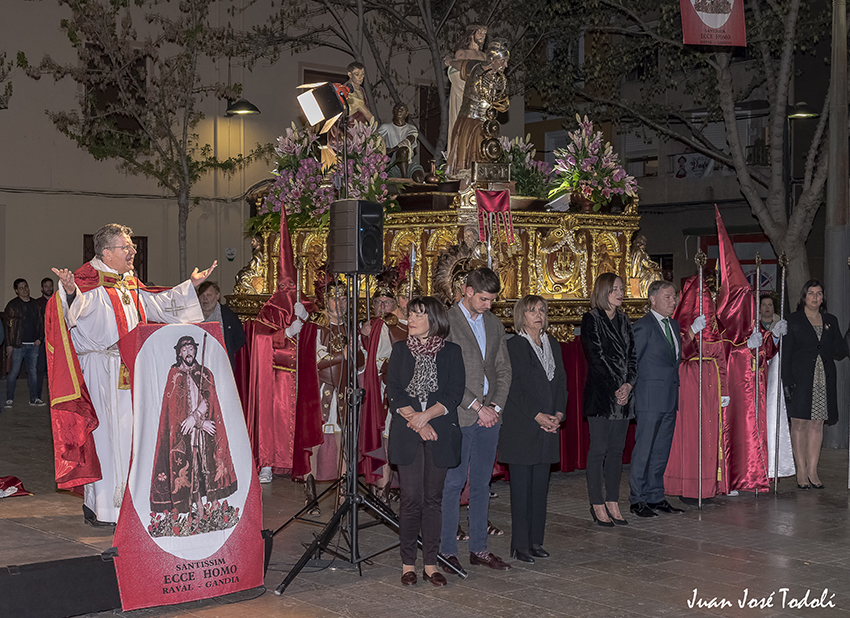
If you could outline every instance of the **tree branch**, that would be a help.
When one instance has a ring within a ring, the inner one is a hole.
[[[678,41],[662,37],[652,30],[645,21],[638,16],[635,12],[621,4],[612,0],[600,0],[601,4],[606,5],[626,16],[641,28],[641,30],[658,42],[664,45],[668,45],[681,51],[685,52],[686,48],[684,44]],[[717,68],[715,64],[708,60],[707,62],[715,68]]]

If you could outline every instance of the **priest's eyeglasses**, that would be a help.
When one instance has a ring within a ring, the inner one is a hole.
[[[120,246],[114,246],[106,247],[106,249],[114,250],[115,249],[121,249],[128,253],[137,251],[137,246],[132,243]]]

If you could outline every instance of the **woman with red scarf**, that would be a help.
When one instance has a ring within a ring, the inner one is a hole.
[[[415,569],[418,535],[422,537],[424,570],[423,578],[435,586],[444,586],[447,582],[436,566],[442,526],[442,492],[447,470],[460,464],[462,434],[458,422],[457,409],[465,390],[465,371],[461,349],[458,345],[445,341],[450,329],[446,311],[442,303],[433,297],[415,298],[408,305],[408,339],[394,344],[389,361],[386,392],[392,417],[388,445],[389,462],[398,466],[401,493],[399,525],[400,551],[403,564],[402,585],[414,585],[417,580]]]

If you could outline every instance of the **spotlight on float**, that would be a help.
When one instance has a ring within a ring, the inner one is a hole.
[[[325,82],[303,84],[297,88],[306,90],[296,98],[308,122],[312,126],[325,121],[320,133],[326,133],[346,111],[346,100],[350,92],[349,88],[341,84]]]

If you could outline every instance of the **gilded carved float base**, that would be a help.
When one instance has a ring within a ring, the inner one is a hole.
[[[590,308],[589,295],[598,274],[614,271],[627,283],[624,309],[635,319],[645,312],[646,299],[636,297],[639,291],[630,284],[631,238],[640,225],[636,202],[619,214],[535,211],[518,209],[529,203],[521,198],[512,198],[514,242],[509,241],[503,228],[491,246],[490,255],[502,281],[502,293],[492,309],[508,327],[513,321],[511,313],[514,300],[532,292],[550,300],[550,331],[561,341],[569,341],[584,312]],[[427,295],[435,292],[434,270],[441,251],[464,242],[486,263],[488,247],[478,241],[478,229],[474,194],[466,192],[456,196],[450,209],[387,213],[384,223],[384,264],[395,264],[414,249],[417,257],[415,275]],[[307,228],[294,231],[292,239],[302,296],[314,297],[313,283],[319,269],[327,260],[327,230]],[[234,294],[227,297],[229,306],[244,318],[255,316],[269,294]],[[263,239],[266,250],[266,292],[274,290],[277,265],[277,233]],[[365,285],[360,285],[364,299],[367,294]],[[364,313],[366,303],[359,303]]]

